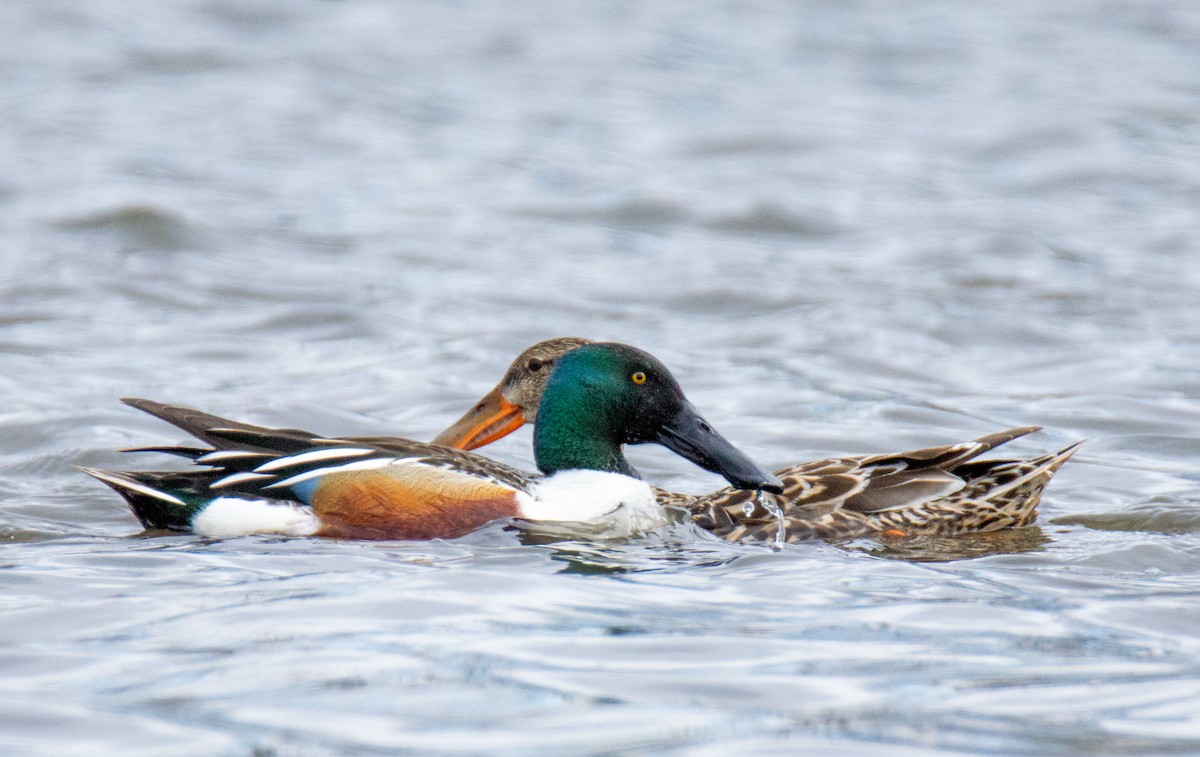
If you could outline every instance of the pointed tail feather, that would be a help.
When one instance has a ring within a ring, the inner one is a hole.
[[[986,435],[969,442],[922,449],[899,453],[874,456],[864,459],[870,463],[879,464],[894,461],[906,462],[909,467],[916,469],[936,468],[952,472],[959,466],[993,449],[1020,437],[1041,430],[1040,425],[1014,428]]]
[[[1018,427],[980,437],[975,440],[975,444],[981,445],[982,449],[977,454],[981,454],[1016,439],[1034,432],[1042,430],[1042,426],[1028,426],[1026,427]]]
[[[106,484],[123,497],[133,513],[146,529],[164,529],[180,531],[191,531],[192,519],[208,504],[206,500],[177,496],[166,490],[174,480],[185,481],[195,477],[195,472],[116,472],[84,467],[79,467],[81,471]]]
[[[1024,507],[1032,514],[1039,503],[1044,489],[1056,472],[1084,444],[1084,439],[1055,452],[1027,461],[979,461],[970,463],[954,471],[968,479],[968,487],[962,491],[964,495],[997,502],[1016,496],[1025,503]],[[978,471],[962,469],[977,467]],[[1022,493],[1017,495],[1019,489]]]
[[[962,445],[958,455],[947,455],[946,459],[939,461],[936,467],[955,472],[958,466],[996,448],[1021,437],[1041,430],[1042,426],[1026,426],[1013,428],[979,437],[973,441]]]
[[[1057,471],[1059,467],[1073,456],[1075,453],[1087,440],[1083,439],[1068,446],[1057,452],[1046,455],[1036,461],[1046,470],[1052,473]]]
[[[253,425],[224,418],[187,407],[138,398],[122,398],[122,402],[167,422],[218,449],[240,448],[274,452],[291,452],[301,450],[311,446],[320,435],[299,429],[277,429]]]
[[[1053,475],[1087,440],[1080,440],[1058,451],[1028,460],[1012,460],[1000,459],[972,460],[956,467],[952,472],[971,482],[979,478],[1006,468],[1019,472],[1018,478],[1025,479],[1047,473]]]

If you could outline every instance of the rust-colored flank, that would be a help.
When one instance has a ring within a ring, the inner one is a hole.
[[[515,489],[475,476],[422,465],[411,465],[389,470],[351,471],[326,475],[314,495],[313,508],[324,525],[319,535],[338,538],[404,540],[452,538],[466,534],[494,520],[518,515]]]

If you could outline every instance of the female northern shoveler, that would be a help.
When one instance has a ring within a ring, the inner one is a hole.
[[[84,469],[122,494],[145,527],[189,530],[211,536],[269,533],[372,539],[422,539],[460,536],[498,518],[517,517],[533,520],[600,522],[615,527],[615,533],[644,531],[666,521],[650,487],[641,481],[622,453],[622,445],[656,442],[743,488],[781,490],[782,482],[761,470],[700,418],[666,367],[647,353],[625,345],[592,343],[556,356],[554,368],[539,383],[541,417],[533,436],[536,462],[544,477],[526,473],[465,451],[396,438],[326,438],[296,429],[270,429],[239,423],[186,408],[133,398],[124,401],[184,429],[212,447],[143,448],[182,456],[208,467],[176,472],[118,472]]]
[[[985,436],[970,442],[894,454],[827,459],[787,466],[774,472],[784,482],[784,492],[759,500],[751,493],[725,489],[706,495],[694,496],[654,489],[659,504],[686,508],[697,525],[729,540],[749,539],[798,541],[809,538],[841,539],[867,535],[948,535],[985,532],[1031,524],[1045,485],[1082,442],[1031,460],[974,460],[977,456],[1040,427],[1021,427]],[[499,384],[435,439],[435,443],[471,450],[500,438],[527,422],[541,424],[542,391],[556,359],[589,340],[571,337],[546,340],[526,350],[515,359]]]

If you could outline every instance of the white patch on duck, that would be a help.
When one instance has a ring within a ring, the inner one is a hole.
[[[310,508],[285,502],[228,497],[221,497],[214,500],[193,519],[192,527],[197,534],[208,537],[219,538],[257,534],[276,534],[290,536],[311,536],[321,528],[321,523]]]
[[[588,470],[569,470],[558,472],[531,485],[526,492],[516,492],[520,517],[534,521],[575,522],[603,525],[606,536],[621,537],[645,533],[670,522],[666,512],[658,503],[649,485],[643,481],[621,474]]]

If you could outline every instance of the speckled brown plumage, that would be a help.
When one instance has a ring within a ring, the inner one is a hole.
[[[973,460],[976,456],[1038,428],[1024,427],[982,437],[972,442],[889,455],[833,458],[790,466],[776,471],[786,485],[781,495],[764,494],[783,512],[785,541],[792,542],[815,538],[838,540],[889,533],[906,536],[980,533],[1028,525],[1034,520],[1043,489],[1060,466],[1076,451],[1082,441],[1055,453],[1028,460]],[[727,489],[696,497],[661,491],[660,502],[686,508],[696,525],[728,540],[774,541],[777,535],[778,519],[753,493]]]

